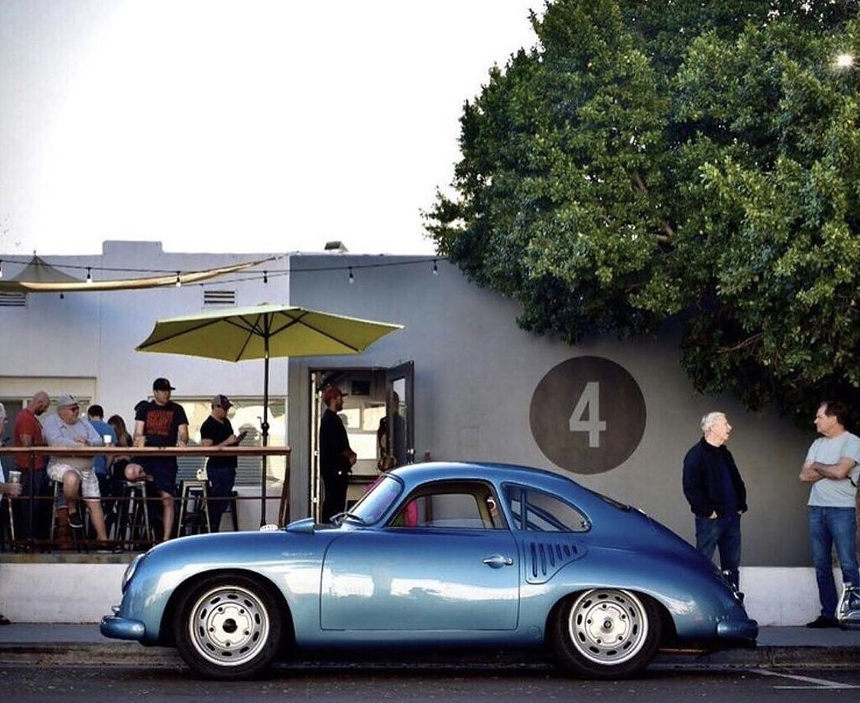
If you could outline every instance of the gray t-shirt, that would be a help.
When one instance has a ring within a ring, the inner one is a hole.
[[[850,458],[854,460],[855,464],[849,475],[856,485],[860,474],[860,438],[853,434],[846,431],[835,437],[820,437],[813,442],[807,454],[806,459],[824,464],[835,464],[844,458]],[[809,506],[855,508],[856,488],[848,478],[840,480],[824,478],[815,482],[812,487],[808,502]]]

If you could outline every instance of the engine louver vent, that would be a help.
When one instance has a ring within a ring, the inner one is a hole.
[[[561,567],[584,556],[584,547],[571,540],[558,541],[544,540],[530,540],[524,544],[527,563],[527,580],[534,583],[544,582],[554,575]]]

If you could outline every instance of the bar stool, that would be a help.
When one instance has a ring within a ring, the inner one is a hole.
[[[114,540],[126,542],[141,540],[151,543],[154,539],[149,517],[146,481],[132,482],[124,480],[121,493],[117,519],[114,525]]]
[[[52,511],[49,535],[49,541],[54,541],[58,515],[58,506],[62,500],[63,504],[61,507],[65,507],[65,500],[63,494],[63,486],[62,482],[51,480],[53,487]],[[83,523],[83,532],[85,539],[89,532],[89,512],[83,499],[79,487],[78,492],[78,511]]]
[[[199,530],[198,525],[202,526],[205,520],[206,531],[211,532],[210,518],[208,508],[208,481],[204,480],[181,480],[179,512],[177,523],[177,536],[183,536],[186,532],[186,528],[194,527],[194,531],[189,534],[196,534]],[[192,510],[188,506],[189,501],[193,501]]]

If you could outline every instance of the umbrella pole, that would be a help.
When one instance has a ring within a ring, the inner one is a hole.
[[[269,333],[268,316],[266,319],[264,333],[264,384],[263,417],[261,425],[263,447],[268,446],[268,432],[269,428],[268,417],[269,362]],[[266,525],[266,502],[267,458],[265,454],[262,456],[261,497],[261,526]]]

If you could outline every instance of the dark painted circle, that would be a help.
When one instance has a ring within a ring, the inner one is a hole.
[[[635,379],[626,369],[611,360],[594,356],[580,356],[568,360],[552,368],[538,384],[533,394],[530,407],[530,425],[533,436],[544,455],[559,467],[579,474],[596,474],[614,469],[628,459],[638,446],[644,433],[646,421],[646,409],[644,397]]]

